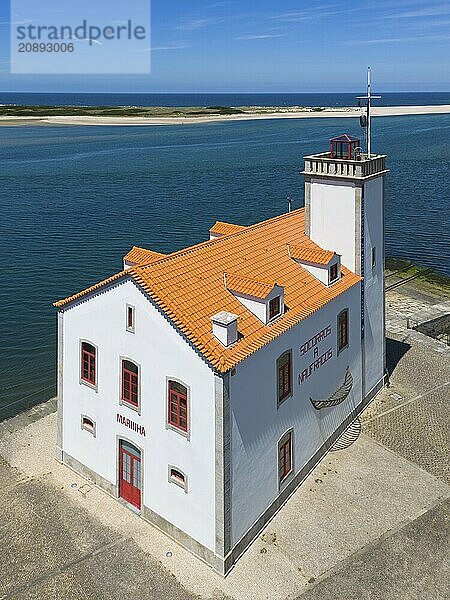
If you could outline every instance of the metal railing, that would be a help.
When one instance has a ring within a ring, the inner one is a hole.
[[[331,158],[330,152],[318,154],[305,157],[305,169],[302,174],[311,175],[321,175],[348,178],[365,178],[370,176],[387,172],[385,164],[386,155],[371,155],[370,159],[367,155],[362,155],[361,160],[354,160]]]

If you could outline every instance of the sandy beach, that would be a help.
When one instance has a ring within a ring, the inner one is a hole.
[[[249,112],[245,114],[231,115],[213,115],[193,117],[130,117],[82,116],[42,116],[36,117],[0,116],[0,126],[41,125],[128,126],[136,126],[175,125],[232,121],[241,121],[265,119],[331,118],[356,117],[360,116],[360,109],[356,108],[318,109],[308,109],[291,111],[287,108],[274,112]],[[372,107],[372,115],[376,117],[435,114],[450,114],[450,105],[430,105],[428,106],[404,106]]]

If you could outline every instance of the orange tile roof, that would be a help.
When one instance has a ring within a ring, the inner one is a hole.
[[[217,221],[210,230],[210,233],[214,235],[231,235],[247,228],[244,226],[229,223],[225,222]]]
[[[113,277],[117,278],[125,276],[134,280],[164,312],[174,324],[217,371],[225,372],[354,285],[362,279],[342,266],[342,278],[332,286],[327,287],[300,265],[290,258],[286,246],[289,241],[298,240],[297,246],[314,249],[318,247],[304,234],[304,209],[299,209],[244,229],[230,236],[214,239],[168,255],[146,266],[135,266]],[[284,288],[286,312],[272,324],[265,325],[224,287],[224,274],[228,272],[238,271],[243,277],[254,278],[255,274],[262,282],[275,281]],[[242,337],[238,342],[226,349],[212,334],[211,316],[221,311],[226,311],[238,315],[238,328]],[[111,278],[76,295],[56,303],[57,307],[64,307],[112,280]]]
[[[324,250],[315,244],[311,247],[301,246],[289,244],[288,247],[288,251],[291,257],[298,260],[319,264],[326,265],[328,264],[335,254],[333,251]]]
[[[262,282],[235,274],[231,274],[225,273],[225,284],[227,289],[252,296],[262,299],[266,298],[272,290],[275,284],[276,283]]]
[[[134,265],[139,264],[137,265],[143,266],[161,258],[165,256],[164,254],[135,246],[133,246],[129,252],[124,256],[123,260],[129,263],[134,263]]]

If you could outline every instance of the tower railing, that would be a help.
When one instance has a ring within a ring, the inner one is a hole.
[[[344,178],[365,178],[381,174],[387,171],[385,164],[386,155],[371,155],[361,154],[360,158],[354,160],[333,158],[329,152],[304,157],[305,165],[304,175],[317,175]]]

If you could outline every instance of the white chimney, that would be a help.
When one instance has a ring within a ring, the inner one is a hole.
[[[238,331],[237,324],[238,316],[234,314],[225,311],[221,311],[211,317],[213,333],[216,338],[226,347],[227,347],[236,342],[238,338]]]

